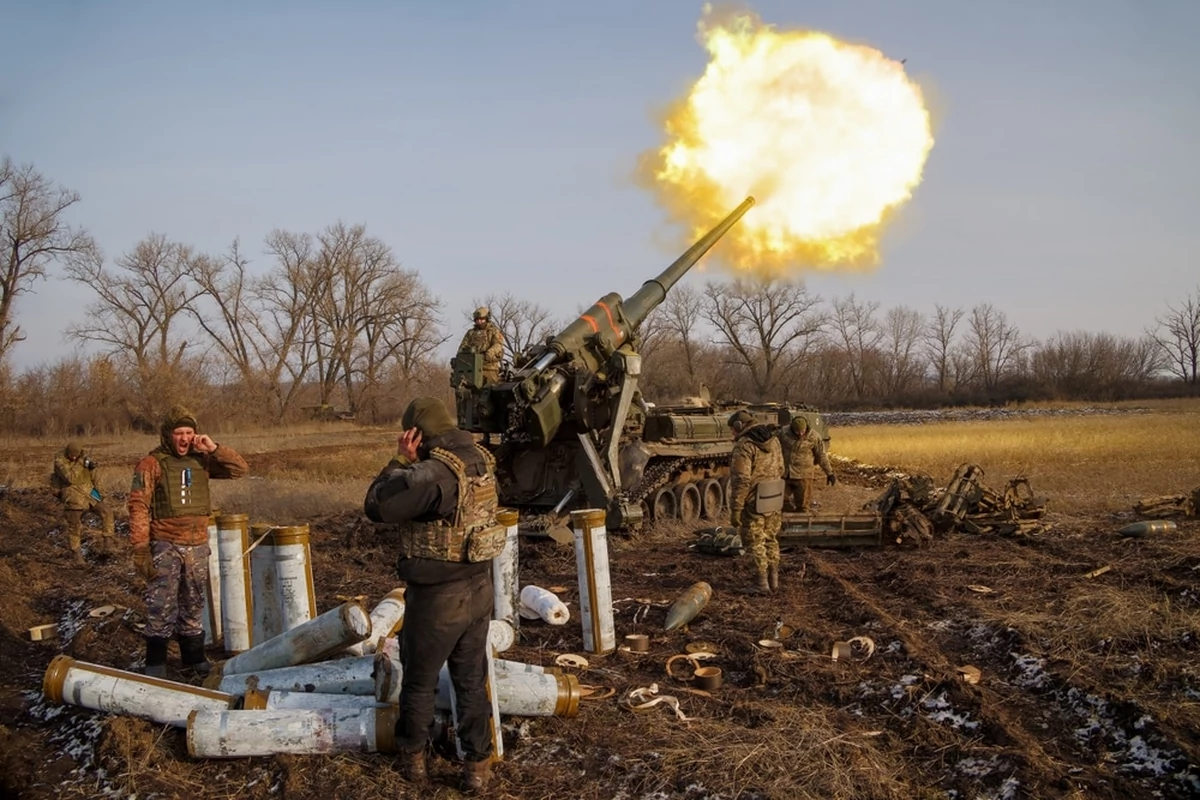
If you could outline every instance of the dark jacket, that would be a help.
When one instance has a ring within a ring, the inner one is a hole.
[[[458,501],[458,483],[454,474],[445,464],[423,455],[435,447],[450,451],[464,462],[468,477],[485,474],[487,467],[470,434],[455,428],[422,443],[423,458],[415,464],[396,457],[383,469],[368,488],[364,502],[364,513],[372,522],[395,524],[414,522],[453,521]],[[440,583],[472,577],[490,568],[490,562],[459,563],[430,559],[401,557],[397,566],[399,577],[407,582],[425,584]]]

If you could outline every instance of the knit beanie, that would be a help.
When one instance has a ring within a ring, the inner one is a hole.
[[[411,402],[405,411],[402,418],[402,426],[405,430],[415,427],[420,430],[423,438],[428,439],[444,433],[457,427],[455,420],[451,415],[442,400],[432,397],[418,397]]]

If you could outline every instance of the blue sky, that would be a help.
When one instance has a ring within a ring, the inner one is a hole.
[[[662,142],[655,115],[702,74],[707,55],[694,36],[701,2],[300,2],[192,3],[48,0],[7,5],[0,59],[0,151],[83,195],[71,218],[91,231],[111,260],[153,231],[217,254],[237,236],[260,269],[269,267],[261,242],[272,228],[314,233],[332,222],[364,223],[447,304],[443,315],[457,330],[474,297],[507,290],[568,314],[609,290],[628,295],[677,256],[680,233],[631,178],[638,154]],[[814,28],[906,60],[934,109],[936,141],[921,186],[884,237],[882,266],[869,273],[812,275],[807,284],[825,298],[849,295],[930,312],[936,303],[967,308],[989,301],[1030,337],[1077,329],[1136,336],[1174,301],[1200,287],[1200,227],[1193,220],[1200,207],[1200,70],[1193,52],[1200,33],[1200,3],[1181,0],[1008,0],[1004,2],[842,0],[836,2],[758,2],[748,7],[779,28]],[[19,300],[18,319],[30,338],[13,352],[17,368],[35,367],[72,353],[61,333],[90,300],[86,289],[53,277]],[[714,276],[693,271],[697,285]]]

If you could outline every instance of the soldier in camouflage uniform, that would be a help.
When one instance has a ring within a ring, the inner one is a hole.
[[[93,511],[101,517],[102,533],[96,548],[99,553],[108,554],[115,551],[114,515],[96,488],[96,463],[86,455],[82,446],[73,440],[54,459],[53,483],[59,490],[59,497],[63,503],[68,541],[75,563],[82,566],[85,562],[81,550],[82,515],[87,511]]]
[[[439,671],[445,662],[454,686],[458,719],[457,734],[464,750],[463,788],[473,792],[482,791],[489,778],[492,745],[490,726],[491,706],[486,687],[489,624],[494,606],[489,561],[503,549],[507,530],[496,521],[497,501],[493,458],[465,431],[459,430],[445,405],[435,397],[416,398],[404,412],[397,456],[381,471],[367,491],[363,510],[373,522],[399,524],[399,575],[406,583],[405,621],[400,633],[400,656],[403,665],[399,721],[396,736],[403,775],[415,784],[427,781],[425,749],[433,719]]]
[[[828,486],[836,485],[836,477],[826,452],[824,442],[818,433],[812,430],[804,417],[798,415],[779,433],[786,470],[785,476],[787,487],[786,497],[792,510],[807,513],[813,494],[813,466],[818,465],[825,474]]]
[[[491,322],[489,308],[481,307],[474,311],[474,327],[467,331],[460,344],[459,353],[479,353],[483,355],[482,376],[484,385],[499,382],[499,368],[504,350],[504,337],[498,327]]]
[[[756,578],[749,591],[754,594],[764,594],[778,589],[780,555],[778,536],[782,524],[783,460],[779,442],[772,427],[764,424],[756,424],[752,414],[742,409],[730,416],[729,425],[734,433],[735,441],[731,457],[729,490],[730,524],[739,531],[743,543],[750,551],[755,562]]]
[[[146,658],[145,675],[164,677],[169,639],[177,635],[183,666],[201,675],[208,672],[201,616],[205,600],[209,563],[208,524],[212,509],[208,480],[240,478],[249,471],[245,460],[229,446],[216,444],[208,435],[198,433],[195,416],[179,405],[169,410],[161,426],[161,444],[136,464],[128,503],[131,540],[135,570],[146,579]]]

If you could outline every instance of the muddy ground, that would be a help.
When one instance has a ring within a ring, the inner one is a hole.
[[[793,550],[784,553],[782,591],[766,599],[739,594],[752,568],[748,558],[709,557],[687,551],[688,531],[666,526],[609,540],[617,632],[650,634],[649,654],[591,657],[579,681],[595,689],[574,718],[507,719],[505,760],[497,766],[493,796],[513,798],[1066,798],[1194,797],[1200,794],[1200,588],[1200,520],[1181,520],[1178,533],[1129,540],[1114,533],[1133,516],[1067,516],[1050,511],[1048,532],[1020,539],[952,533],[921,549]],[[227,761],[191,760],[182,730],[45,702],[41,676],[56,653],[124,669],[141,664],[140,589],[125,552],[108,559],[89,553],[87,568],[70,564],[50,489],[8,490],[0,502],[0,796],[12,797],[340,798],[454,796],[455,764],[438,758],[433,763],[434,788],[418,794],[401,779],[388,755],[283,756]],[[310,519],[318,609],[329,609],[347,597],[365,595],[371,604],[395,586],[388,538],[352,514]],[[560,588],[574,616],[565,627],[526,621],[509,658],[550,665],[558,654],[583,652],[573,550],[548,539],[526,539],[521,544],[521,582]],[[708,695],[687,684],[685,664],[666,674],[666,660],[700,639],[716,644],[727,683]],[[667,606],[698,579],[713,585],[714,599],[689,627],[669,634],[662,631]],[[820,495],[825,507],[852,506],[877,493],[876,480],[841,463],[842,483]],[[664,704],[636,713],[620,703],[630,689],[652,685],[677,698],[685,721]],[[867,636],[876,647],[869,659],[831,660],[833,642]],[[60,638],[31,643],[28,627],[58,621]],[[781,622],[794,630],[776,651],[757,647]],[[102,604],[128,609],[98,620],[87,613]],[[963,666],[979,669],[978,683],[965,681]],[[1103,565],[1112,569],[1093,579],[1085,575]]]

